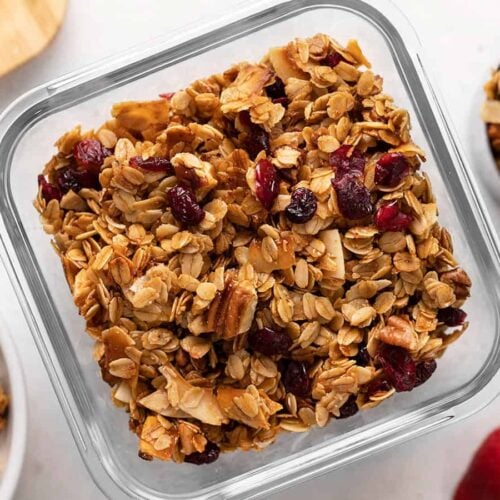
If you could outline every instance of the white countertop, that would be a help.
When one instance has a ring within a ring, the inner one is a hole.
[[[448,499],[477,445],[489,431],[500,424],[500,398],[487,408],[465,421],[362,460],[314,480],[314,484],[307,482],[271,497],[275,499],[301,499],[310,496],[313,487],[315,499],[347,498],[353,500]],[[63,29],[49,48],[35,60],[0,80],[0,110],[25,91],[34,86],[97,60],[165,33],[170,29],[191,22],[203,13],[221,9],[234,3],[229,0],[185,0],[178,2],[127,0],[71,0]],[[440,89],[460,139],[474,168],[474,139],[476,132],[471,125],[487,70],[500,62],[500,11],[497,0],[398,0],[398,4],[415,26],[428,57],[435,82]],[[104,498],[92,481],[79,455],[42,363],[15,299],[4,270],[0,268],[1,311],[9,321],[22,357],[28,386],[29,408],[29,431],[27,456],[16,498],[23,500],[67,499],[80,500]],[[500,209],[488,193],[484,193],[493,220],[498,220]]]

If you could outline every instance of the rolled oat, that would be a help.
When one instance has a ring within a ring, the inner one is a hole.
[[[438,224],[436,206],[429,179],[419,171],[425,153],[411,141],[409,115],[382,91],[383,84],[353,39],[344,48],[325,34],[294,40],[285,46],[271,49],[260,64],[240,63],[156,101],[118,103],[112,108],[112,118],[95,131],[71,130],[57,142],[58,152],[44,168],[35,204],[46,232],[51,234],[75,302],[97,347],[93,350],[116,405],[129,412],[131,427],[139,437],[139,456],[202,464],[216,460],[219,450],[264,449],[281,431],[302,432],[377,405],[401,388],[412,389],[418,380],[401,379],[396,360],[403,359],[410,372],[438,357],[466,329],[465,313],[455,314],[469,295],[470,279],[453,258],[450,234]],[[460,328],[448,335],[447,319]],[[273,338],[273,346],[259,346]]]

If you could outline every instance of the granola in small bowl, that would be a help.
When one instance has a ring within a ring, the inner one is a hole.
[[[302,432],[374,407],[397,392],[412,390],[432,377],[437,360],[468,326],[463,306],[472,282],[454,258],[450,233],[438,223],[436,202],[428,176],[419,170],[425,154],[411,139],[409,114],[384,93],[382,77],[372,71],[356,40],[342,46],[323,33],[269,50],[260,63],[243,62],[154,101],[116,103],[110,120],[97,129],[83,133],[79,126],[56,141],[58,150],[38,178],[39,188],[35,204],[46,232],[51,234],[75,302],[95,343],[94,355],[106,382],[111,385],[113,402],[130,414],[130,428],[139,436],[139,457],[202,464],[214,462],[221,451],[262,449],[271,444],[281,431]]]
[[[492,153],[498,168],[500,169],[500,67],[495,71],[493,71],[491,77],[484,86],[486,96],[486,100],[483,104],[481,110],[481,117],[486,124],[488,137]]]
[[[9,398],[8,396],[1,385],[0,386],[0,432],[1,432],[6,428],[7,422],[8,410],[9,402]]]

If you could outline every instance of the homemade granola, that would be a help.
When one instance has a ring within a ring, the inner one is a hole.
[[[9,402],[9,399],[2,386],[0,384],[0,432],[1,432],[6,428],[7,422],[7,418]]]
[[[119,103],[112,107],[112,119],[96,130],[83,133],[78,126],[57,141],[58,152],[44,168],[35,204],[46,232],[51,233],[75,302],[95,343],[94,355],[111,390],[113,402],[130,413],[130,427],[139,437],[139,456],[199,464],[215,461],[220,451],[261,449],[273,442],[280,431],[300,432],[375,406],[399,391],[408,391],[428,380],[436,367],[436,360],[467,328],[465,312],[461,310],[472,282],[455,261],[450,233],[438,224],[436,203],[428,177],[419,171],[425,153],[411,141],[409,115],[382,92],[382,78],[373,71],[355,39],[343,47],[324,34],[271,49],[259,64],[244,62],[174,93],[163,94],[159,100]]]
[[[484,88],[487,100],[483,104],[481,111],[481,116],[487,127],[487,132],[492,152],[494,156],[498,168],[500,169],[500,67],[495,71],[493,72],[491,78],[484,86]]]

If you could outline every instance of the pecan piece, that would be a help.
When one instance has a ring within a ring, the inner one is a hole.
[[[226,339],[232,338],[249,330],[253,320],[257,303],[257,294],[255,289],[249,281],[243,281],[238,283],[232,274],[228,274],[226,278],[224,291],[218,292],[212,303],[208,312],[207,323],[207,332],[214,332],[220,337]]]
[[[387,325],[378,331],[378,338],[384,343],[404,348],[408,350],[413,350],[417,348],[418,342],[418,337],[411,323],[407,318],[400,316],[391,316],[388,320]]]
[[[465,271],[461,268],[457,268],[457,269],[443,273],[440,277],[441,281],[453,287],[455,295],[457,299],[463,299],[467,298],[470,294],[471,281],[469,277]]]

